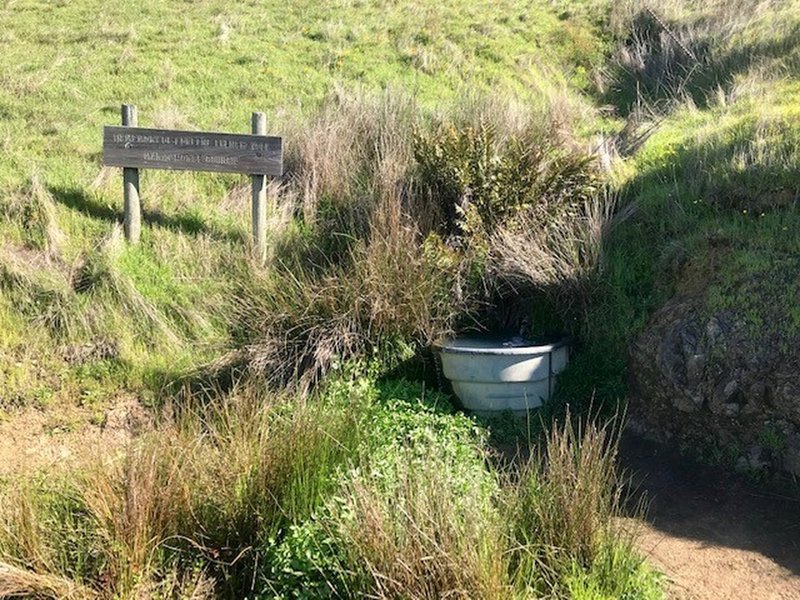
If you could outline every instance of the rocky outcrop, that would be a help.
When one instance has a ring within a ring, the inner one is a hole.
[[[716,310],[710,309],[704,293],[687,297],[675,297],[654,315],[644,332],[631,348],[630,373],[633,393],[632,416],[635,427],[662,441],[671,440],[720,449],[734,454],[740,467],[786,471],[800,475],[800,331],[787,315],[785,303],[798,302],[799,298],[785,298],[781,303],[768,298],[755,312],[751,308],[737,307]]]

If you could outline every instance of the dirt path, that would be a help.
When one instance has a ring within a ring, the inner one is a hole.
[[[39,471],[57,471],[70,468],[82,463],[91,457],[112,452],[123,447],[140,431],[149,426],[150,416],[134,397],[122,396],[111,400],[102,412],[98,414],[91,410],[70,405],[44,408],[28,407],[3,414],[0,420],[0,480],[20,474],[29,474]]]
[[[740,477],[695,464],[660,447],[634,438],[625,438],[621,448],[621,463],[633,477],[634,485],[650,499],[646,520],[641,529],[640,549],[670,580],[671,597],[682,600],[800,600],[800,499],[760,490]]]

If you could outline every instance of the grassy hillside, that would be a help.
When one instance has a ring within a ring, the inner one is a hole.
[[[623,220],[607,238],[605,278],[588,317],[587,349],[565,387],[568,396],[584,397],[593,390],[605,398],[623,397],[627,391],[627,349],[652,316],[675,292],[694,293],[709,287],[707,314],[726,308],[740,307],[755,337],[765,335],[765,321],[775,298],[794,297],[785,273],[795,273],[797,201],[800,196],[800,148],[796,126],[800,96],[800,12],[795,1],[764,4],[703,2],[631,3],[619,6],[610,17],[617,41],[607,71],[611,77],[600,98],[617,103],[618,113],[629,115],[615,146],[625,159],[617,173],[620,189],[629,203]],[[787,334],[797,321],[795,305],[786,302],[779,328]]]
[[[144,172],[145,241],[140,248],[127,248],[112,236],[113,224],[121,220],[118,174],[101,166],[99,131],[103,124],[116,123],[120,101],[139,104],[142,125],[245,131],[251,110],[267,109],[272,130],[287,135],[290,157],[304,135],[302,123],[333,90],[398,88],[414,95],[422,113],[443,110],[466,96],[494,91],[549,108],[577,132],[618,131],[618,151],[632,155],[617,166],[625,198],[636,200],[636,223],[619,229],[608,248],[607,300],[600,301],[599,331],[588,335],[589,344],[612,345],[618,350],[600,354],[614,363],[599,370],[588,380],[582,368],[575,377],[590,384],[580,388],[607,387],[607,396],[623,395],[624,345],[670,292],[673,275],[661,276],[677,254],[702,256],[704,233],[720,220],[742,236],[789,244],[779,221],[792,218],[793,210],[769,217],[797,197],[797,143],[790,123],[797,116],[797,8],[793,2],[775,2],[751,14],[737,5],[676,2],[651,9],[646,3],[561,5],[509,2],[501,7],[456,2],[411,7],[378,3],[295,4],[291,8],[261,3],[234,9],[207,1],[176,6],[79,2],[43,5],[14,2],[0,12],[5,52],[0,59],[0,138],[5,158],[0,166],[2,253],[4,293],[1,299],[4,404],[102,395],[98,387],[158,388],[165,381],[234,347],[225,315],[230,292],[249,267],[241,258],[249,231],[247,190],[244,178],[206,174]],[[626,122],[609,120],[592,106],[610,102]],[[113,285],[97,274],[113,273]],[[600,370],[615,374],[601,382]]]
[[[445,332],[487,323],[509,331],[530,319],[533,334],[564,328],[576,335],[576,352],[559,394],[574,404],[625,399],[627,350],[657,308],[682,286],[712,285],[709,309],[743,304],[757,331],[762,311],[746,284],[753,276],[776,298],[795,291],[780,273],[795,265],[800,164],[797,2],[691,1],[654,5],[640,2],[385,2],[293,3],[32,2],[20,0],[0,6],[0,409],[11,422],[25,410],[79,408],[83,419],[100,423],[120,396],[151,405],[158,421],[143,436],[56,477],[23,474],[0,485],[0,592],[83,597],[301,597],[299,581],[314,587],[310,597],[453,597],[659,598],[659,583],[614,524],[622,505],[610,429],[557,427],[542,444],[543,455],[507,474],[487,450],[487,430],[453,410],[447,397],[385,375]],[[142,174],[143,243],[133,248],[121,239],[121,174],[101,166],[101,126],[116,123],[121,102],[138,104],[141,126],[246,131],[252,110],[267,110],[271,130],[287,137],[286,176],[270,188],[270,256],[265,266],[250,258],[249,183],[245,177],[148,171]],[[795,307],[786,302],[788,327],[800,325]]]
[[[485,237],[501,215],[536,201],[560,215],[594,190],[595,176],[581,139],[601,126],[585,93],[604,49],[590,10],[524,2],[314,3],[80,3],[5,2],[0,10],[0,141],[0,411],[17,429],[33,411],[49,415],[44,435],[55,445],[72,429],[80,442],[92,427],[105,430],[116,406],[151,404],[153,420],[128,436],[39,469],[9,471],[0,484],[0,595],[61,598],[230,598],[437,597],[482,598],[660,596],[659,578],[637,556],[627,535],[614,525],[622,509],[622,488],[614,470],[615,435],[603,425],[554,430],[543,460],[502,470],[486,447],[486,431],[420,383],[374,380],[478,306],[473,297],[488,270]],[[272,130],[287,137],[287,175],[270,189],[270,256],[265,266],[250,259],[248,182],[245,177],[147,171],[142,176],[144,227],[141,245],[129,247],[120,236],[120,172],[100,165],[100,126],[117,122],[120,102],[137,103],[142,126],[246,131],[251,110],[268,110]],[[453,197],[474,187],[477,212],[454,213]],[[497,179],[516,186],[517,200],[507,201]],[[4,461],[29,450],[12,446],[0,454]],[[449,238],[472,230],[460,247]]]
[[[0,61],[0,138],[4,155],[0,168],[0,233],[3,237],[0,303],[2,370],[0,397],[4,405],[103,396],[102,388],[158,388],[164,381],[213,358],[232,346],[226,321],[233,290],[249,267],[243,259],[249,234],[248,202],[245,177],[147,171],[142,176],[145,229],[142,246],[128,249],[112,232],[121,215],[119,172],[101,167],[101,125],[118,123],[121,102],[138,104],[141,126],[247,131],[251,110],[267,110],[271,131],[286,135],[290,159],[298,154],[304,119],[336,90],[396,88],[413,95],[424,110],[437,110],[465,96],[491,92],[511,93],[541,106],[544,94],[552,96],[586,128],[594,127],[589,103],[577,92],[588,85],[588,75],[602,58],[602,48],[589,13],[527,2],[489,3],[438,2],[410,5],[364,2],[229,5],[219,2],[127,4],[89,1],[62,3],[12,2],[0,8],[3,51]]]
[[[259,2],[233,8],[223,2],[192,2],[176,5],[143,2],[137,5],[90,1],[74,3],[7,2],[0,13],[4,50],[1,66],[4,151],[7,157],[0,172],[0,185],[16,184],[35,167],[45,169],[56,186],[92,181],[97,175],[97,130],[102,124],[117,123],[120,102],[137,103],[145,123],[166,126],[184,125],[214,130],[246,130],[251,110],[267,110],[274,130],[283,129],[277,111],[300,111],[315,107],[336,84],[374,88],[398,87],[411,91],[425,102],[454,98],[459,92],[510,89],[532,99],[535,91],[586,86],[588,71],[602,59],[601,48],[584,16],[553,12],[546,4],[512,1],[497,4],[452,2],[405,4],[377,2],[292,3]]]

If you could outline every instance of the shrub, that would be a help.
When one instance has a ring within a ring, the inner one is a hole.
[[[493,252],[491,236],[501,231],[547,228],[550,242],[537,244],[540,252],[553,254],[558,228],[572,232],[594,215],[582,215],[598,184],[592,157],[563,140],[546,112],[498,111],[490,119],[488,107],[475,104],[465,113],[427,125],[418,110],[406,100],[388,94],[376,99],[338,96],[325,105],[304,132],[290,159],[290,175],[281,193],[289,200],[306,196],[302,227],[285,237],[268,270],[254,269],[240,288],[231,325],[241,350],[228,357],[277,386],[308,391],[337,363],[361,356],[384,359],[387,370],[410,354],[461,328],[492,327],[492,309],[509,304],[507,297],[516,293],[521,305],[531,298],[518,273],[506,273],[508,243]],[[597,236],[585,235],[572,263],[584,271],[590,269]],[[342,143],[342,130],[349,131],[349,142],[339,158],[320,148]],[[566,276],[547,280],[548,289],[565,285]]]
[[[564,578],[564,595],[571,600],[661,600],[664,596],[662,581],[662,576],[651,568],[636,554],[628,543],[623,542],[604,547],[588,569],[582,568],[577,562],[573,562],[570,573]]]
[[[617,523],[623,508],[623,480],[617,472],[616,461],[619,429],[615,429],[612,421],[602,425],[590,421],[573,425],[568,412],[565,424],[552,426],[542,452],[534,452],[510,488],[509,505],[514,550],[512,561],[519,586],[545,593],[555,589],[556,596],[579,597],[579,591],[589,597],[660,597],[661,592],[657,576],[635,555],[632,536],[623,531]]]
[[[422,185],[430,189],[444,217],[443,229],[447,233],[474,233],[478,235],[491,234],[499,224],[524,211],[542,226],[554,217],[577,207],[591,195],[597,184],[591,168],[592,159],[589,155],[566,151],[538,129],[533,127],[500,140],[494,125],[483,121],[477,126],[446,123],[438,125],[430,133],[418,132],[415,138],[415,155]]]
[[[566,298],[581,306],[580,292],[597,265],[603,229],[598,221],[609,212],[601,194],[599,176],[592,156],[563,141],[547,124],[546,114],[528,117],[522,126],[504,128],[482,115],[477,125],[440,124],[427,133],[417,133],[416,153],[421,184],[437,199],[442,217],[440,230],[458,241],[473,273],[471,289],[480,302],[473,302],[472,320],[490,331],[519,332],[530,319],[531,306],[548,304],[547,310],[539,311],[535,333],[558,329],[554,323],[572,321],[576,310],[561,310],[558,302]]]
[[[397,201],[389,199],[380,206],[373,217],[368,238],[354,242],[344,262],[327,267],[321,274],[299,267],[279,268],[267,273],[257,273],[240,294],[235,323],[245,349],[242,357],[252,373],[260,374],[277,386],[289,386],[307,392],[337,363],[359,357],[382,357],[390,367],[406,352],[429,344],[452,329],[456,318],[468,310],[470,298],[463,285],[463,266],[458,255],[437,240],[435,234],[424,238],[411,216],[402,211]]]

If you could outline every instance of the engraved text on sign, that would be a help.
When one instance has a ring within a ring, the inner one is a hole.
[[[282,176],[282,141],[280,137],[151,129],[128,127],[116,127],[106,126],[104,130],[104,164],[109,166],[222,172]]]

